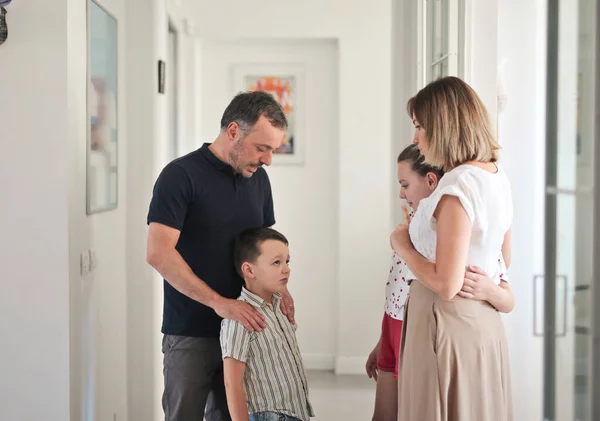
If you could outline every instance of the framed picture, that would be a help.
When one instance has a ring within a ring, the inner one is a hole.
[[[117,208],[118,204],[118,26],[116,18],[94,0],[88,0],[88,55],[87,88],[87,168],[87,190],[86,195],[88,215]]]
[[[288,126],[282,146],[274,152],[273,165],[300,165],[304,164],[308,138],[306,117],[305,98],[306,91],[304,77],[304,68],[298,65],[239,64],[234,66],[233,73],[233,96],[239,92],[254,91],[263,91],[271,93],[281,105],[288,121]]]

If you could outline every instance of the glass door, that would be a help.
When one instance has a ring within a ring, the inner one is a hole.
[[[544,419],[550,421],[587,421],[600,420],[598,378],[592,374],[600,362],[600,344],[597,339],[598,323],[594,323],[600,316],[595,304],[600,297],[600,264],[594,264],[594,256],[600,255],[600,236],[596,235],[600,224],[600,217],[594,209],[599,184],[595,182],[599,172],[596,164],[597,123],[597,82],[598,78],[597,53],[597,0],[549,0],[548,5],[548,49],[546,149],[546,183],[544,309]]]

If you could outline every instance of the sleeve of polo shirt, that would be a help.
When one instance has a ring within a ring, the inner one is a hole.
[[[247,359],[249,347],[251,339],[251,332],[246,329],[241,323],[233,320],[225,319],[221,323],[220,340],[223,360],[228,357],[245,363]]]
[[[271,185],[269,178],[265,171],[265,198],[263,208],[263,227],[270,227],[275,225],[275,221],[274,208]]]
[[[193,187],[189,176],[181,166],[170,162],[163,170],[156,181],[153,191],[153,196],[149,208],[147,223],[149,224],[153,222],[159,223],[181,231],[187,213],[188,207],[192,200],[193,196]]]

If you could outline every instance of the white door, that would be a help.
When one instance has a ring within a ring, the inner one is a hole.
[[[548,87],[546,162],[546,221],[544,295],[544,419],[551,421],[573,420],[578,421],[590,421],[598,419],[598,381],[591,372],[600,362],[597,333],[598,327],[594,322],[594,309],[598,303],[592,296],[598,296],[598,268],[595,264],[593,254],[598,238],[594,238],[594,227],[600,221],[593,211],[598,170],[595,166],[597,135],[597,9],[596,0],[580,0],[573,2],[555,2],[549,2]]]

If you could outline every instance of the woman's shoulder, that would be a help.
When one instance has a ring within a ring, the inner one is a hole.
[[[488,188],[492,185],[508,185],[508,179],[502,167],[496,163],[497,171],[495,172],[491,172],[479,166],[470,164],[464,164],[457,167],[446,173],[441,179],[439,184],[440,190],[447,186],[456,185],[461,186],[463,190],[476,190],[480,188]]]
[[[468,165],[461,165],[451,170],[444,174],[439,183],[439,188],[443,188],[447,186],[456,185],[468,182],[469,179],[473,178],[477,178],[477,172],[475,167]]]

